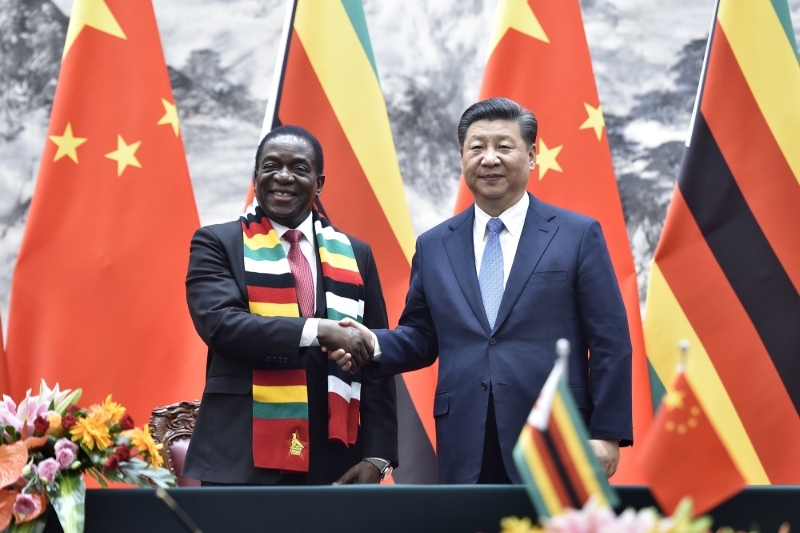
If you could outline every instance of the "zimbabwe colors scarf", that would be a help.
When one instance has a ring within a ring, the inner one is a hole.
[[[307,472],[309,463],[308,397],[305,369],[301,366],[278,370],[253,370],[253,455],[255,466],[291,472]],[[255,199],[240,217],[243,233],[245,276],[251,313],[269,317],[300,317],[300,312],[289,263],[279,237]],[[338,231],[314,208],[313,223],[322,271],[322,281],[327,303],[327,318],[337,320],[346,317],[363,322],[365,290],[350,241],[346,235]],[[329,438],[350,445],[355,443],[358,431],[360,395],[360,372],[353,374],[345,372],[332,360],[328,359],[328,382]]]

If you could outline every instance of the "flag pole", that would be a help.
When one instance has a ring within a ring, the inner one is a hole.
[[[571,350],[571,346],[569,341],[564,338],[560,338],[556,343],[556,351],[558,358],[561,362],[563,367],[563,374],[565,383],[569,386],[568,359]]]

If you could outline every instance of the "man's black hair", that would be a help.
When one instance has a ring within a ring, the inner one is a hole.
[[[475,103],[463,112],[458,125],[458,136],[459,146],[463,148],[467,132],[472,123],[482,120],[504,120],[517,122],[523,139],[529,148],[533,145],[536,139],[538,128],[538,121],[533,113],[512,100],[505,98],[492,98]]]
[[[292,136],[306,141],[312,148],[316,165],[316,170],[319,175],[323,174],[324,163],[322,147],[316,137],[305,129],[301,127],[292,125],[282,125],[268,132],[261,141],[257,149],[255,161],[256,170],[258,170],[259,160],[264,146],[268,140],[281,136]]]

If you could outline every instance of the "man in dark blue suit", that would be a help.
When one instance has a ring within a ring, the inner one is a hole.
[[[418,237],[406,305],[396,330],[374,330],[375,368],[382,376],[421,369],[439,359],[438,383],[434,403],[440,483],[521,483],[511,452],[528,415],[556,359],[555,344],[560,337],[570,340],[569,385],[589,428],[591,446],[609,477],[615,472],[619,458],[619,447],[632,444],[631,397],[631,348],[626,313],[600,224],[591,218],[544,203],[525,191],[536,161],[535,144],[537,125],[534,115],[511,100],[496,98],[476,103],[463,113],[458,129],[463,175],[476,205]],[[345,368],[367,364],[364,356],[346,354],[340,350],[332,355]]]

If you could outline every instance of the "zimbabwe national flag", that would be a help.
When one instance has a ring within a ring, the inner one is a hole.
[[[591,496],[601,505],[612,507],[618,504],[616,492],[609,486],[605,475],[588,443],[588,433],[566,381],[566,355],[557,360],[523,428],[513,452],[514,462],[540,518],[561,514],[566,508],[581,509]]]
[[[539,199],[595,218],[601,224],[626,308],[633,351],[632,384],[634,442],[643,437],[652,420],[652,398],[650,393],[647,362],[643,344],[637,280],[610,153],[603,115],[597,91],[578,0],[499,0],[489,54],[479,98],[507,97],[532,110],[539,120],[536,168],[531,173],[527,189]],[[613,483],[632,484],[645,482],[632,455],[637,448],[622,448],[619,469],[612,479]],[[460,212],[474,201],[462,179],[455,211]]]
[[[689,339],[693,348],[686,369],[686,378],[737,471],[748,484],[800,484],[800,326],[800,248],[798,238],[800,211],[800,66],[786,0],[720,0],[713,24],[686,154],[652,266],[645,315],[645,336],[648,354],[661,383],[671,382],[678,355],[676,348],[680,339]],[[692,446],[716,446],[713,442],[695,437]]]
[[[153,407],[199,397],[203,387],[206,349],[194,329],[187,309],[184,284],[191,238],[199,223],[182,143],[181,133],[151,0],[76,0],[73,5],[57,87],[37,181],[14,273],[9,316],[7,360],[11,395],[19,402],[27,389],[38,387],[41,379],[65,389],[83,388],[82,406],[104,400],[109,394],[126,408],[140,426],[149,420]]]
[[[404,307],[415,240],[408,212],[388,116],[378,77],[361,0],[290,0],[271,91],[262,136],[278,125],[299,125],[315,135],[323,146],[326,181],[322,196],[326,217],[338,228],[370,244],[376,260],[391,327],[395,326]],[[436,483],[436,474],[433,405],[437,366],[397,376],[400,468],[392,475],[399,483]]]

